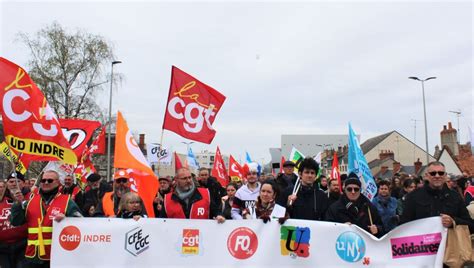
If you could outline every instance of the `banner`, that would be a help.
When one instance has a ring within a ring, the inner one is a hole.
[[[26,174],[27,168],[27,166],[23,161],[19,159],[17,155],[13,152],[9,148],[5,141],[4,140],[1,144],[0,142],[0,150],[3,156],[9,161],[15,163],[16,167],[15,168],[16,172],[18,172],[22,174]]]
[[[147,145],[147,159],[149,163],[157,163],[159,162],[160,164],[170,166],[172,161],[172,155],[168,149],[169,148],[161,147],[161,145],[157,143],[150,143],[148,144]]]
[[[95,130],[101,126],[101,123],[97,121],[86,120],[82,119],[66,119],[60,118],[59,121],[64,136],[71,146],[75,153],[79,159],[82,155],[87,144],[93,136]]]
[[[212,169],[211,172],[211,176],[215,177],[222,187],[226,187],[226,186],[229,182],[227,175],[226,169],[225,168],[225,164],[222,157],[219,147],[217,146],[216,152],[214,160],[214,164]]]
[[[216,133],[212,126],[215,119],[226,98],[226,97],[211,87],[205,84],[174,66],[172,68],[172,74],[170,87],[163,125],[163,129],[169,130],[185,138],[209,144],[211,143]]]
[[[57,117],[47,102],[43,94],[40,90],[23,69],[15,64],[5,59],[0,57],[0,101],[5,140],[9,147],[14,150],[17,154],[24,153],[22,160],[29,161],[35,160],[40,161],[59,160],[71,164],[76,164],[77,158],[63,134],[60,130],[60,126]]]
[[[371,172],[363,152],[359,144],[357,137],[350,124],[349,125],[349,136],[348,165],[348,174],[352,172],[356,173],[361,181],[362,187],[362,192],[368,199],[372,201],[375,196],[377,192],[377,186]]]
[[[261,268],[290,267],[420,267],[441,267],[446,243],[446,229],[442,227],[440,216],[407,223],[395,229],[380,240],[353,225],[326,222],[299,220],[288,220],[283,226],[274,220],[265,224],[260,220],[229,220],[220,225],[214,220],[144,219],[139,220],[110,218],[66,218],[58,223],[54,221],[53,230],[51,267],[136,267],[239,267],[257,267]]]

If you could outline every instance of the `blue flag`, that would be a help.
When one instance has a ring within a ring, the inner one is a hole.
[[[349,122],[349,141],[348,164],[348,173],[354,172],[358,176],[361,181],[362,187],[362,192],[371,202],[377,191],[377,187],[374,179],[365,157],[361,148],[358,141],[357,137],[352,128]]]
[[[195,168],[195,169],[199,169],[199,165],[195,157],[193,152],[192,151],[191,147],[189,147],[189,150],[187,156],[188,165]]]
[[[248,152],[246,152],[246,162],[249,163],[253,162],[250,157],[250,156]]]

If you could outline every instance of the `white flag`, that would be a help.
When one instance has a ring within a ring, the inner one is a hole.
[[[171,165],[172,157],[169,150],[165,147],[161,148],[160,144],[154,143],[150,143],[152,144],[147,144],[147,159],[150,164],[152,163],[156,163],[160,162],[163,165]]]

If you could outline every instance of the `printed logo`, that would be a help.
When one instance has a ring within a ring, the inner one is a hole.
[[[125,241],[125,250],[127,251],[134,256],[137,256],[149,248],[150,239],[148,234],[144,234],[142,229],[140,228],[142,227],[137,227],[127,232],[125,236],[126,240]]]
[[[430,234],[419,235],[406,237],[394,238],[390,239],[392,251],[392,258],[395,259],[400,258],[420,256],[433,255],[437,254],[438,250],[441,240],[441,233],[432,233]]]
[[[357,262],[361,260],[365,255],[366,247],[365,243],[362,237],[358,234],[354,232],[349,231],[343,233],[337,238],[336,245],[336,251],[339,257],[343,260],[349,262]]]
[[[182,246],[182,248],[181,253],[185,255],[198,255],[199,253],[199,229],[183,229]]]
[[[8,208],[3,208],[1,212],[0,213],[0,220],[7,220],[9,216],[11,213],[10,209]]]
[[[258,246],[258,239],[256,234],[250,229],[246,227],[239,227],[231,232],[228,238],[227,242],[227,246],[229,251],[232,256],[236,258],[241,260],[250,258],[257,250]]]
[[[292,258],[301,257],[307,258],[310,254],[309,251],[310,243],[309,245],[310,237],[310,229],[307,227],[281,226],[280,231],[281,236],[280,241],[281,255],[286,256],[291,256]]]
[[[60,233],[59,238],[59,242],[62,248],[69,251],[73,251],[80,245],[81,241],[84,243],[111,243],[111,234],[81,234],[80,229],[75,226],[71,225],[63,228]]]
[[[60,214],[60,208],[58,207],[53,207],[51,210],[51,212],[49,217],[51,220],[55,220],[54,219],[58,214]]]

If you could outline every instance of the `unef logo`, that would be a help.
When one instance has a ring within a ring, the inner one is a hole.
[[[71,226],[67,226],[63,228],[59,236],[59,242],[62,248],[68,251],[72,251],[76,249],[80,245],[81,241],[85,243],[111,243],[111,234],[86,234],[82,235],[79,229],[75,226]]]
[[[139,227],[137,227],[126,233],[125,251],[126,250],[127,251],[134,256],[138,256],[141,253],[149,248],[150,240],[150,235],[146,234],[144,234],[142,229]]]
[[[181,253],[185,255],[195,255],[199,254],[199,230],[197,229],[183,229],[182,248],[182,249]]]
[[[75,249],[80,245],[81,239],[81,233],[79,229],[77,227],[73,226],[66,226],[61,232],[59,236],[59,242],[62,248],[68,251],[71,251]]]
[[[359,261],[364,257],[366,249],[365,242],[361,236],[354,232],[349,231],[343,233],[337,238],[336,245],[336,251],[339,257],[343,260],[349,262],[355,262]]]
[[[246,227],[241,227],[232,231],[227,241],[227,246],[229,251],[232,256],[238,259],[247,259],[251,257],[257,250],[258,246],[258,239],[255,233],[250,229]]]
[[[291,256],[292,258],[301,257],[305,258],[309,256],[309,251],[310,243],[309,245],[310,237],[310,228],[306,227],[282,226],[280,230],[281,237],[280,241],[281,255],[286,256]]]

